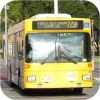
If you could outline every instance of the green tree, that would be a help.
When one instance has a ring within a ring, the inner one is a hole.
[[[0,31],[3,32],[5,31],[5,22],[3,20],[1,23],[1,28],[0,26],[1,30]]]
[[[2,48],[2,40],[0,36],[0,51]]]
[[[54,13],[54,1],[53,0],[50,0],[46,1],[42,1],[44,13]]]
[[[7,12],[8,18],[8,22],[11,26],[16,24],[20,22],[21,20],[20,7],[19,1],[12,1],[7,4],[11,7],[10,8]]]
[[[25,19],[29,18],[37,14],[46,13],[53,13],[54,11],[54,1],[52,0],[44,0],[46,1],[40,0],[42,1],[34,0],[29,0],[31,1],[27,0],[23,1],[24,0],[18,1],[20,0],[14,0],[16,1],[12,1],[7,4],[11,7],[10,8],[7,12],[8,18],[8,25],[11,26],[12,26],[24,20]],[[72,17],[85,18],[89,17],[89,16],[94,14],[97,13],[92,19],[93,21],[94,19],[94,28],[95,32],[96,30],[100,30],[99,23],[99,12],[96,6],[90,2],[88,1],[83,0],[81,3],[80,0],[68,1],[70,0],[62,1],[64,0],[59,0],[59,13],[66,13],[71,14]],[[4,7],[1,12],[1,17],[4,18],[5,16],[5,14]],[[3,25],[1,25],[3,32],[4,30],[4,22],[0,23]],[[97,45],[98,47],[98,40],[95,40]]]
[[[53,13],[54,11],[54,7],[53,0],[41,1],[34,0],[32,1],[21,1],[15,0],[17,1],[12,1],[7,4],[11,7],[10,8],[8,11],[8,24],[9,22],[12,26],[13,25],[20,22],[25,19],[29,18],[37,14],[44,13]],[[81,3],[79,3],[79,0],[71,1],[67,1],[69,0],[63,1],[59,0],[59,13],[66,13],[71,14],[72,17],[86,18],[91,15],[95,13],[97,13],[96,17],[95,15],[93,19],[94,21],[95,19],[94,27],[95,25],[95,29],[99,29],[99,12],[97,8],[96,9],[95,5],[90,2],[86,1],[84,1]],[[1,16],[4,18],[5,13],[4,10],[4,8],[1,12]]]
[[[83,18],[87,16],[87,11],[86,7],[82,4],[81,4],[77,1],[59,1],[59,12],[62,13],[66,13],[71,14],[72,17]]]
[[[44,12],[43,5],[40,1],[21,1],[20,4],[20,8],[21,20],[23,20],[31,17],[37,14],[42,13]]]

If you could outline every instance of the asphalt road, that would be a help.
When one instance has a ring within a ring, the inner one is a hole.
[[[45,90],[43,91],[38,91],[34,90],[36,91],[31,90],[27,91],[27,92],[26,94],[22,94],[22,93],[18,87],[16,86],[12,87],[14,88],[10,87],[9,81],[7,80],[2,80],[1,83],[1,88],[4,94],[8,97],[15,100],[20,99],[18,100],[22,99],[26,100],[24,99],[33,100],[31,99],[38,100],[52,100],[50,99],[55,100],[67,100],[65,99],[70,100],[85,100],[90,98],[94,96],[97,92],[99,88],[99,81],[95,80],[94,79],[94,84],[93,88],[87,88],[83,89],[83,93],[81,94],[73,94],[73,91],[69,89],[63,90],[62,91],[58,90],[52,91],[54,90],[50,91]]]
[[[94,78],[93,82],[94,82],[93,88],[85,88],[83,89],[83,93],[81,94],[73,94],[73,91],[70,89],[63,90],[47,91],[48,90],[41,91],[31,90],[27,91],[27,93],[26,94],[22,94],[22,93],[18,87],[17,86],[11,87],[9,81],[7,79],[6,68],[4,66],[0,66],[1,68],[1,72],[0,70],[1,76],[0,75],[1,79],[0,81],[1,83],[1,88],[4,94],[8,97],[15,100],[23,100],[21,99],[27,100],[27,99],[31,100],[35,99],[33,100],[52,100],[50,99],[55,100],[85,100],[93,97],[97,92],[98,91],[100,82],[99,73],[100,72],[99,65],[95,65],[95,70],[93,72],[93,80]],[[4,63],[6,62],[2,59],[2,64],[6,65]],[[99,100],[98,98],[97,100]]]

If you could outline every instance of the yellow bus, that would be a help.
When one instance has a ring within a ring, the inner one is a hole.
[[[92,70],[91,49],[91,20],[88,18],[68,18],[63,16],[63,17],[57,15],[56,18],[54,15],[53,17],[48,15],[48,16],[44,15],[44,17],[42,16],[43,17],[34,16],[33,18],[27,19],[12,27],[8,29],[8,78],[11,84],[11,85],[15,84],[19,86],[22,90],[31,89],[64,89],[71,88],[77,93],[82,93],[83,88],[90,88],[93,86],[92,75]]]

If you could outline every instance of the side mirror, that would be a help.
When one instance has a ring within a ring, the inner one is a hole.
[[[23,52],[22,51],[18,51],[18,58],[19,60],[23,60]]]

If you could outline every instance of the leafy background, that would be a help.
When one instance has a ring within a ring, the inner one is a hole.
[[[15,0],[10,2],[6,5],[9,5],[10,9],[8,10],[7,11],[7,15],[8,19],[7,17],[8,22],[6,23],[8,23],[8,27],[10,27],[24,20],[25,19],[29,18],[37,14],[43,13],[41,14],[48,13],[54,13],[54,1],[52,0],[24,0],[18,1],[20,0]],[[72,0],[74,1],[70,0],[71,1],[67,0],[59,0],[59,4],[58,2],[59,8],[59,13],[64,13],[71,14],[72,17],[75,18],[73,17],[83,18],[87,18],[92,15],[96,15],[94,16],[93,16],[92,20],[94,20],[94,30],[97,31],[98,31],[97,37],[99,37],[100,36],[99,33],[100,35],[99,30],[100,30],[99,21],[100,23],[99,16],[99,12],[96,6],[92,3],[88,1],[82,0]],[[0,15],[2,19],[1,23],[1,27],[0,31],[4,33],[5,29],[5,9],[3,8]],[[100,38],[96,38],[97,49],[99,50],[99,45],[98,45]]]
[[[37,14],[44,13],[54,13],[54,6],[53,2],[54,4],[53,0],[44,0],[46,1],[40,0],[34,0],[28,1],[30,0],[22,1],[15,0],[10,2],[7,4],[11,7],[10,8],[8,11],[8,23],[11,27],[12,26],[20,22],[25,19],[29,18]],[[95,30],[98,29],[99,29],[99,12],[96,6],[90,2],[88,1],[82,1],[78,0],[70,1],[66,0],[62,1],[64,0],[59,0],[59,13],[66,13],[71,14],[72,17],[86,18],[93,14],[97,13],[92,19],[95,21],[94,26],[95,26]],[[1,13],[1,17],[4,18],[5,14],[4,9],[2,9]]]

